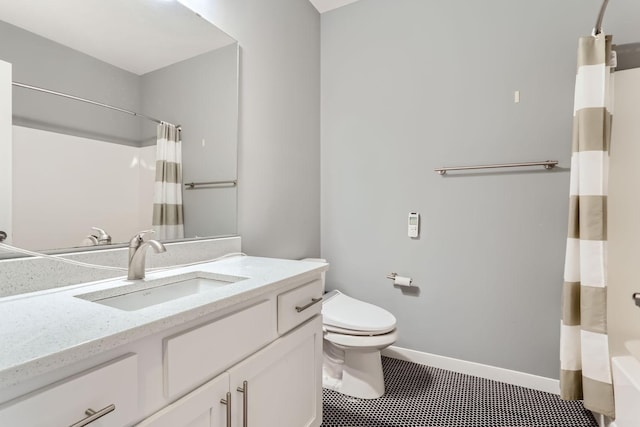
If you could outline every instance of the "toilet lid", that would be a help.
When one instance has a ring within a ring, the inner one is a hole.
[[[396,325],[396,318],[390,313],[382,308],[350,297],[337,291],[332,291],[333,295],[327,294],[323,303],[322,311],[323,319],[323,324],[327,326],[348,330],[364,332],[371,334],[383,334],[393,330]]]

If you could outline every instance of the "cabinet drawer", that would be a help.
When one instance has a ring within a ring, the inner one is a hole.
[[[253,353],[260,348],[277,338],[275,323],[275,308],[272,300],[267,300],[223,318],[164,340],[164,384],[166,397],[171,398],[182,392],[190,390],[210,379],[233,364]]]
[[[322,280],[318,279],[279,295],[278,296],[278,334],[282,335],[317,314],[321,313],[322,306],[323,284]]]
[[[90,424],[89,427],[121,427],[129,424],[136,418],[138,411],[138,373],[137,356],[132,354],[98,367],[52,385],[15,400],[0,408],[0,426],[27,426],[32,427],[71,426],[89,416],[84,412],[90,410],[98,412],[113,405],[114,409]]]

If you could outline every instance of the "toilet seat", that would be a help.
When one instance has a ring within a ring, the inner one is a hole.
[[[332,291],[325,295],[322,308],[323,324],[327,331],[350,335],[363,336],[374,336],[386,334],[395,330],[396,324],[396,318],[386,310],[382,308],[350,297],[338,291]]]
[[[396,342],[398,337],[395,329],[392,332],[381,335],[366,336],[358,335],[352,335],[330,332],[328,331],[324,333],[324,339],[329,341],[338,346],[356,349],[384,348],[389,346]]]
[[[389,329],[378,331],[362,331],[350,329],[342,328],[334,326],[324,324],[323,327],[324,330],[330,332],[340,334],[359,336],[375,336],[384,335],[390,332],[395,330],[395,326]]]

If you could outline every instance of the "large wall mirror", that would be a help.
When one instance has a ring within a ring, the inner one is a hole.
[[[96,246],[97,227],[106,231],[114,244],[125,243],[138,231],[151,228],[156,157],[157,124],[148,117],[181,126],[183,183],[182,192],[184,207],[184,236],[188,239],[237,234],[237,150],[239,50],[237,42],[176,0],[48,0],[30,1],[0,0],[0,59],[13,65],[13,140],[0,143],[12,145],[12,207],[12,222],[8,242],[22,248],[44,251],[72,250]],[[21,84],[61,93],[138,113],[147,118],[43,91],[26,88]]]

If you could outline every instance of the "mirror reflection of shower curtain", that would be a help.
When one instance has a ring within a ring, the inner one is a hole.
[[[154,200],[152,226],[156,233],[155,238],[165,240],[184,238],[184,226],[182,192],[182,159],[180,130],[173,125],[165,123],[160,123],[157,128],[156,173],[154,192]]]
[[[611,62],[611,37],[602,34],[594,37],[584,37],[580,39],[578,54],[578,68],[576,83],[570,186],[569,224],[564,275],[560,352],[561,368],[560,385],[562,398],[568,400],[584,400],[584,406],[588,409],[613,418],[615,414],[608,342],[607,313],[607,206],[610,140],[611,136],[613,81]]]

